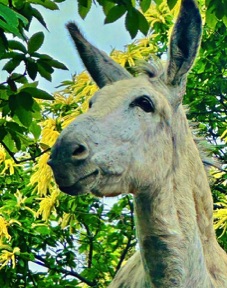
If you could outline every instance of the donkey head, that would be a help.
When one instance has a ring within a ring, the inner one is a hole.
[[[175,136],[179,129],[187,130],[187,125],[181,103],[186,83],[186,75],[193,63],[199,46],[201,34],[201,19],[199,11],[194,0],[182,0],[180,12],[172,33],[169,50],[169,60],[166,69],[162,68],[160,63],[147,64],[143,66],[144,74],[135,78],[124,69],[84,39],[77,27],[74,23],[69,23],[67,26],[83,61],[90,74],[101,89],[95,95],[90,102],[90,108],[87,113],[79,116],[62,132],[52,150],[51,159],[49,163],[53,170],[56,181],[63,192],[73,195],[89,192],[99,196],[111,196],[123,193],[133,193],[150,185],[158,185],[172,168],[176,141]]]

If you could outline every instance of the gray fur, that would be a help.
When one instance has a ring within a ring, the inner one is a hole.
[[[213,209],[212,198],[205,170],[186,118],[182,103],[182,99],[185,89],[187,73],[193,64],[200,43],[201,31],[201,18],[195,0],[182,0],[182,6],[170,42],[170,58],[166,68],[157,69],[157,64],[143,65],[143,69],[146,73],[136,78],[130,76],[105,55],[83,38],[80,33],[76,31],[76,46],[79,38],[83,48],[78,49],[87,68],[100,87],[105,86],[93,97],[91,109],[85,114],[81,115],[62,132],[53,149],[50,163],[56,180],[61,190],[71,195],[76,195],[90,192],[98,196],[113,196],[125,193],[133,193],[135,202],[136,226],[140,248],[119,271],[108,288],[223,288],[227,287],[227,255],[218,244],[214,233],[212,218]],[[75,26],[70,24],[74,31]]]

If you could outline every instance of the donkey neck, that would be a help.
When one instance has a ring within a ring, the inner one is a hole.
[[[212,287],[209,278],[206,266],[205,258],[204,243],[215,236],[213,231],[212,222],[212,200],[206,174],[197,149],[188,129],[187,133],[184,133],[184,145],[179,149],[172,149],[179,155],[173,155],[173,166],[171,171],[161,183],[155,187],[150,186],[137,193],[135,197],[137,232],[140,245],[141,253],[147,279],[152,287]],[[174,141],[182,141],[182,139],[175,139]],[[173,145],[178,146],[178,142]]]

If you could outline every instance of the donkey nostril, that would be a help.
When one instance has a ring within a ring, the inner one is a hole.
[[[78,147],[74,150],[73,155],[73,156],[77,156],[84,152],[86,149],[84,146],[80,145],[78,145]]]
[[[88,153],[88,148],[87,150],[86,146],[79,144],[73,152],[72,154],[75,158],[79,159],[83,159],[86,158],[86,157]]]

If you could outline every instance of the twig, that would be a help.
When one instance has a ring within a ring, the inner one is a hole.
[[[211,166],[223,172],[227,173],[227,170],[223,169],[217,165],[216,165],[205,160],[202,160],[202,161],[204,165]]]
[[[49,269],[57,272],[66,274],[77,278],[81,281],[87,284],[88,286],[93,287],[97,285],[97,283],[95,281],[93,282],[90,281],[85,278],[76,272],[72,271],[69,271],[63,268],[59,268],[57,267],[53,268],[48,265],[48,263],[46,263],[45,259],[38,255],[35,256],[35,258],[39,261],[32,261],[34,262],[39,265],[40,265]]]
[[[33,161],[37,158],[49,151],[52,149],[50,148],[49,148],[43,151],[36,156],[34,157],[29,157],[21,160],[17,160],[17,158],[16,158],[14,153],[10,151],[10,150],[7,146],[3,141],[0,141],[0,143],[5,149],[12,158],[16,164],[18,164],[28,161],[32,160]]]
[[[92,264],[93,252],[93,242],[94,238],[91,233],[89,228],[84,222],[83,225],[84,225],[87,232],[87,235],[89,239],[89,245],[88,261],[88,268],[91,268]]]
[[[115,273],[117,273],[119,269],[120,269],[123,262],[129,250],[132,246],[131,241],[132,243],[132,236],[134,225],[134,209],[133,205],[130,200],[129,196],[128,195],[126,196],[128,200],[128,204],[130,208],[131,223],[130,227],[131,225],[131,233],[129,237],[128,238],[127,245],[126,243],[125,249],[124,249],[117,266],[116,269]]]

